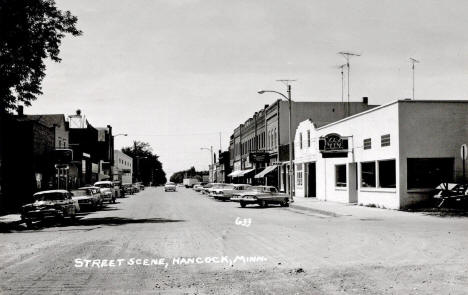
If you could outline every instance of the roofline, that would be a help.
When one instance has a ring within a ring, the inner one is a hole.
[[[359,113],[353,115],[334,122],[325,125],[318,128],[316,128],[316,130],[320,130],[329,127],[346,121],[351,120],[357,117],[362,116],[367,114],[381,109],[386,108],[394,104],[403,103],[468,103],[468,100],[418,100],[402,99],[398,99],[385,104],[381,105]]]

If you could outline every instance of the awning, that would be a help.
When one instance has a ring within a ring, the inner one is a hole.
[[[240,172],[241,174],[242,170],[237,170],[235,171],[234,171],[229,174],[228,173],[228,177],[237,177]]]
[[[234,171],[227,175],[230,177],[241,177],[250,172],[254,171],[256,169],[249,169],[245,170],[238,170]]]
[[[256,175],[255,174],[255,178],[260,178],[265,177],[265,175],[271,172],[277,168],[277,166],[276,165],[272,165],[267,167],[262,171]]]
[[[242,172],[238,175],[238,177],[243,176],[246,174],[251,172],[255,170],[256,169],[249,169],[245,170],[240,171]]]

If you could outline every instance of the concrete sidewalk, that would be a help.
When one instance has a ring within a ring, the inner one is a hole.
[[[362,206],[355,204],[332,202],[319,200],[312,198],[294,197],[294,202],[290,204],[290,208],[301,210],[309,211],[325,215],[338,217],[339,216],[354,216],[367,219],[376,218],[393,218],[407,216],[423,216],[423,214],[414,212],[408,212],[396,210],[375,208]]]
[[[9,215],[4,215],[0,216],[0,227],[4,227],[17,225],[21,223],[21,215],[19,214],[7,214]]]

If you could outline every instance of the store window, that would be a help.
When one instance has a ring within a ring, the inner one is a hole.
[[[423,188],[434,188],[443,182],[452,182],[453,180],[454,158],[407,158],[407,183],[408,189]]]
[[[297,179],[296,181],[298,186],[302,186],[303,184],[303,177],[302,164],[296,164],[296,179]]]
[[[347,186],[346,169],[346,165],[336,165],[335,168],[335,186],[338,187],[345,187]]]
[[[383,160],[385,161],[380,161],[378,162],[379,180],[379,186],[382,188],[396,188],[396,164],[395,160]]]
[[[366,138],[368,139],[364,139],[363,144],[364,150],[371,149],[371,138]]]
[[[361,164],[361,186],[364,187],[376,187],[376,171],[375,162],[364,162],[362,163]]]

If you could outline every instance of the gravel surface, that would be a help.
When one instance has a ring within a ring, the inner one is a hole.
[[[189,189],[179,188],[177,192],[165,192],[160,188],[147,188],[146,190],[107,206],[105,210],[81,215],[76,223],[57,226],[53,224],[37,224],[34,230],[20,228],[0,234],[0,293],[11,294],[280,294],[468,294],[468,218],[442,218],[408,213],[369,219],[357,215],[337,217],[323,214],[273,206],[266,208],[252,207],[242,208],[236,203],[216,201]],[[250,226],[236,225],[236,220],[250,219]]]

